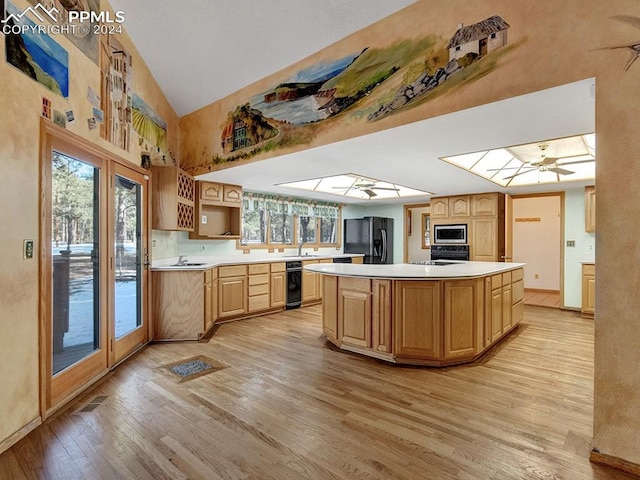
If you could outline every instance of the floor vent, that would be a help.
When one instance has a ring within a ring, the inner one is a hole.
[[[202,355],[189,358],[160,367],[160,370],[169,373],[173,379],[180,383],[212,373],[216,372],[228,367],[228,366],[209,357]]]
[[[76,413],[88,413],[92,412],[102,403],[109,397],[105,395],[100,395],[102,396],[97,396],[87,404],[83,407],[79,409]]]

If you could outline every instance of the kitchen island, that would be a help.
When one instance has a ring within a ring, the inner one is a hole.
[[[496,344],[517,326],[523,317],[523,268],[525,264],[496,262],[456,262],[452,261],[423,265],[400,264],[386,265],[322,264],[305,266],[306,269],[323,275],[322,327],[328,341],[342,349],[401,364],[440,366],[472,362]]]

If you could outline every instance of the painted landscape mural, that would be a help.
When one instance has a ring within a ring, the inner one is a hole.
[[[229,112],[221,125],[210,125],[214,137],[217,130],[219,140],[212,154],[207,145],[196,146],[192,152],[186,152],[189,159],[188,169],[195,174],[211,170],[226,163],[249,159],[259,154],[310,143],[316,135],[327,129],[354,123],[371,123],[422,104],[461,85],[481,78],[495,68],[499,58],[517,46],[508,44],[509,23],[497,14],[470,25],[453,25],[454,34],[450,37],[428,35],[412,39],[401,39],[385,47],[364,47],[358,51],[338,58],[321,61],[297,71],[291,76],[252,96]]]

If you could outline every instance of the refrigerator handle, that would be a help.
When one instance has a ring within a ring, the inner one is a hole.
[[[382,243],[382,248],[381,261],[382,263],[386,263],[387,245],[387,241],[386,230],[382,229],[381,231]]]

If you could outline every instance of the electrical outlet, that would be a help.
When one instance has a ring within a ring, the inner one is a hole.
[[[536,273],[534,276],[534,279],[537,279],[535,280],[539,279],[539,274]]]
[[[25,239],[23,243],[23,258],[26,259],[32,259],[34,254],[34,241],[30,239]]]
[[[206,215],[202,215],[201,220],[201,224],[203,225],[207,224],[208,219]]]
[[[155,240],[152,240],[152,248],[156,248],[157,246],[157,240],[153,239]]]

